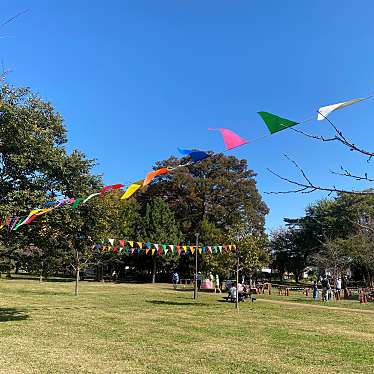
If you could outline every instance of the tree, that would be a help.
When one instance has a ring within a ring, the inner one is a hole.
[[[29,211],[51,200],[56,200],[58,196],[71,198],[81,196],[101,186],[100,179],[90,173],[95,161],[86,159],[84,154],[75,150],[69,155],[64,146],[66,142],[66,130],[61,116],[56,112],[51,104],[42,100],[26,88],[13,88],[8,85],[2,85],[0,92],[1,113],[0,120],[0,208],[3,218],[27,215]],[[29,225],[23,226],[19,231],[6,233],[3,229],[1,240],[3,245],[7,250],[6,257],[11,257],[21,250],[20,245],[27,249],[33,247],[44,253],[51,244],[51,239],[64,241],[66,232],[79,229],[73,220],[66,215],[66,209],[62,208],[53,212],[53,219],[49,214]],[[49,223],[45,230],[41,229],[40,223],[44,220]],[[67,219],[61,219],[65,213]]]
[[[178,243],[181,238],[180,232],[176,223],[173,211],[169,207],[160,197],[155,197],[146,203],[146,209],[145,216],[143,220],[143,236],[142,234],[143,241],[155,243],[164,243],[168,244],[173,243]],[[157,266],[162,267],[160,268],[175,266],[177,258],[172,252],[170,255],[158,256],[152,256],[153,267],[152,268],[152,283],[155,283],[156,279]]]

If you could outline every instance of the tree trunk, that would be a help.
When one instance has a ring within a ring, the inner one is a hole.
[[[39,277],[40,284],[43,280],[43,260],[41,263],[40,274],[40,279]]]
[[[156,276],[157,266],[156,259],[154,259],[153,262],[152,278],[152,282],[153,284],[156,283]]]
[[[78,296],[78,292],[79,276],[80,269],[77,265],[76,269],[76,273],[75,288],[75,296]]]

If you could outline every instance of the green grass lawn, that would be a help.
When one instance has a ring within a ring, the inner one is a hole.
[[[0,373],[247,373],[374,373],[374,309],[372,305],[360,306],[358,302],[346,302],[339,304],[340,308],[315,308],[301,295],[286,297],[260,296],[255,303],[241,303],[239,314],[233,304],[220,302],[221,295],[201,293],[196,303],[192,299],[192,291],[174,291],[170,285],[103,284],[91,282],[81,282],[81,296],[73,297],[74,283],[40,282],[29,280],[1,280],[0,281]],[[281,305],[279,301],[292,301]]]

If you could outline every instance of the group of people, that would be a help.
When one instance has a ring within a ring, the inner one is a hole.
[[[321,279],[322,293],[322,299],[325,303],[326,302],[331,299],[335,298],[336,300],[340,300],[342,286],[342,282],[340,277],[336,279],[334,286],[335,287],[332,287],[330,282],[326,275]],[[318,282],[314,280],[313,287],[313,297],[314,301],[318,301],[319,297],[319,293]]]
[[[214,288],[214,292],[217,293],[221,293],[220,282],[219,276],[217,273],[214,277],[212,273],[209,274],[209,279],[211,283]],[[200,291],[203,279],[202,273],[198,272],[195,277],[197,288]],[[175,271],[172,276],[172,282],[175,289],[176,289],[178,284],[179,284],[180,280],[178,272]]]

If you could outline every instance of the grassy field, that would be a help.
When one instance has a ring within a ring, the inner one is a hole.
[[[2,279],[0,283],[0,373],[247,373],[374,373],[374,305],[360,306],[358,302],[331,303],[326,307],[315,307],[302,296],[296,294],[290,297],[260,296],[255,303],[241,303],[239,314],[233,304],[220,302],[221,296],[212,294],[200,294],[197,302],[192,301],[192,292],[174,291],[168,284],[152,285],[118,284],[82,282],[80,297],[73,297],[73,283],[44,282],[40,284],[36,281]]]

